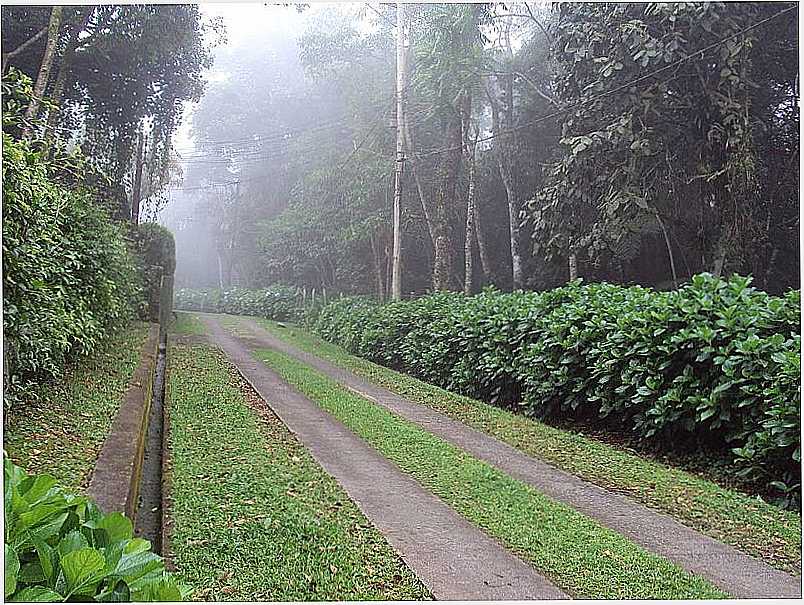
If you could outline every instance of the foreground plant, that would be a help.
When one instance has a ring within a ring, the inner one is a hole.
[[[104,514],[89,498],[73,494],[56,485],[56,480],[48,475],[29,475],[4,455],[5,568],[5,600],[24,602],[88,601],[111,602],[142,601],[181,601],[190,591],[177,582],[174,576],[166,572],[162,558],[152,552],[148,540],[133,537],[132,522],[121,513]]]

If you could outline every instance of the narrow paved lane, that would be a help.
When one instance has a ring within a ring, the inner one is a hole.
[[[473,525],[399,469],[321,408],[294,389],[262,363],[254,359],[249,348],[238,338],[231,335],[212,316],[200,315],[208,328],[211,341],[222,349],[243,376],[305,446],[321,466],[340,483],[366,516],[378,528],[438,600],[456,600],[560,599],[568,597],[531,567]]]
[[[701,576],[737,598],[801,598],[801,579],[773,568],[763,562],[684,525],[669,516],[650,509],[624,496],[597,486],[530,456],[490,436],[475,430],[432,409],[399,396],[321,358],[292,346],[273,335],[248,318],[238,318],[242,327],[250,336],[238,339],[253,350],[270,348],[292,356],[395,414],[452,443],[509,475],[532,486],[554,499],[563,502],[625,536],[646,549],[664,557],[690,572]],[[217,324],[210,316],[208,322]]]

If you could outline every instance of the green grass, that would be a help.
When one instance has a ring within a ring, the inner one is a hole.
[[[202,322],[195,316],[189,313],[177,311],[175,313],[176,319],[171,327],[171,331],[183,335],[202,335],[206,333],[206,330]]]
[[[689,526],[761,559],[780,570],[801,574],[801,515],[766,503],[760,499],[718,485],[704,478],[575,433],[558,429],[479,401],[458,395],[347,353],[343,349],[295,327],[279,327],[272,321],[257,319],[258,323],[284,341],[327,360],[413,401],[430,407],[536,457],[603,487],[622,493],[652,508],[665,512]],[[224,323],[232,328],[240,324],[236,318],[226,318]]]
[[[148,325],[138,322],[111,335],[103,347],[89,356],[79,360],[69,367],[62,378],[44,383],[35,388],[31,396],[21,400],[7,413],[4,422],[4,447],[12,460],[31,474],[47,473],[55,477],[60,484],[71,490],[82,490],[86,488],[104,442],[107,437],[121,401],[140,359],[140,352],[148,331]]]
[[[256,414],[254,406],[264,405],[242,382],[220,352],[208,346],[173,345],[170,350],[169,399],[173,534],[171,541],[174,562],[182,579],[196,588],[194,598],[206,600],[393,600],[430,598],[427,590],[331,477],[325,473],[273,413]]]
[[[544,573],[559,587],[576,597],[597,598],[717,598],[726,596],[702,578],[690,575],[671,563],[646,551],[624,537],[563,504],[556,502],[465,452],[345,389],[332,380],[290,357],[274,351],[262,350],[254,353],[297,388],[459,512]]]

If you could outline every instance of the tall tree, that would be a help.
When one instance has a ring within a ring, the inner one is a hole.
[[[672,279],[678,255],[690,272],[708,270],[716,273],[739,268],[759,221],[754,200],[761,196],[756,143],[758,131],[752,100],[753,81],[760,76],[753,67],[760,30],[753,26],[779,7],[766,9],[756,4],[628,4],[562,5],[556,41],[557,92],[565,108],[561,156],[548,169],[546,185],[528,206],[537,249],[545,254],[583,257],[601,264],[637,262],[646,239],[653,239],[665,248],[666,279]]]
[[[456,193],[464,147],[463,126],[461,107],[466,97],[479,80],[478,67],[482,61],[482,36],[480,28],[488,8],[484,5],[427,5],[419,8],[416,30],[417,36],[413,43],[415,62],[411,89],[429,106],[432,118],[422,121],[422,128],[434,128],[428,134],[435,137],[442,149],[433,155],[432,177],[433,185],[427,189],[421,185],[422,158],[427,156],[427,151],[414,149],[412,137],[408,136],[409,152],[416,156],[415,164],[417,187],[433,246],[432,286],[434,290],[454,289],[459,283],[455,272],[455,246],[452,216],[455,211]],[[422,137],[416,137],[421,146]]]
[[[39,108],[47,86],[59,36],[63,7],[54,5],[51,10],[44,52],[38,71],[33,90],[33,95],[25,114],[26,125],[23,129],[23,138],[29,138],[32,131],[32,123],[37,117]]]

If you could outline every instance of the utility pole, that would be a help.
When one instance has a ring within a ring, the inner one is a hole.
[[[393,300],[401,300],[401,210],[402,180],[405,157],[404,146],[404,102],[405,66],[404,29],[403,3],[397,2],[396,11],[396,67],[397,71],[396,86],[396,154],[395,177],[395,188],[393,208],[393,239],[391,296]]]
[[[143,155],[144,139],[145,136],[139,128],[138,131],[138,138],[136,154],[136,163],[135,179],[133,185],[132,198],[131,221],[133,225],[137,225],[139,218],[141,195],[141,189],[142,169],[144,161]]]

